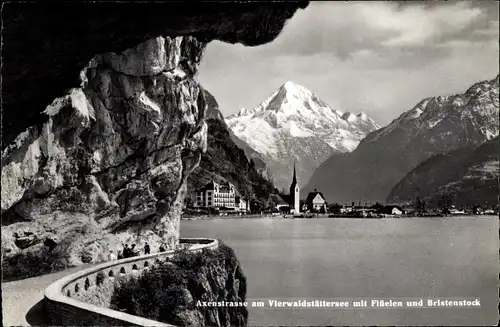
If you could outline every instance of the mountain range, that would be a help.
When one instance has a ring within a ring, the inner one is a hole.
[[[410,194],[405,185],[415,180],[415,172],[407,175],[421,163],[434,156],[461,149],[474,149],[499,135],[499,76],[494,79],[480,82],[473,85],[462,94],[425,98],[412,109],[405,112],[387,126],[371,133],[359,143],[358,147],[350,153],[334,154],[315,171],[304,191],[309,192],[316,188],[322,191],[329,202],[374,201],[397,200],[399,191],[405,190],[404,199],[408,198]],[[420,187],[425,188],[426,179],[424,179],[419,181]],[[431,166],[440,160],[435,159],[423,167]],[[417,173],[423,168],[417,168]],[[471,164],[470,168],[477,166]]]
[[[299,181],[302,185],[306,184],[313,172],[322,162],[335,153],[343,153],[352,151],[367,134],[379,128],[377,124],[364,113],[356,115],[351,113],[333,109],[308,89],[295,83],[289,81],[285,83],[266,100],[253,109],[243,109],[237,114],[227,117],[226,121],[228,126],[237,138],[246,143],[252,149],[258,153],[260,158],[264,161],[271,173],[275,186],[280,189],[287,189],[291,181],[293,163],[295,162]]]
[[[439,206],[443,196],[449,197],[457,206],[470,205],[481,205],[486,204],[493,205],[498,202],[499,154],[499,138],[495,137],[476,148],[470,147],[460,149],[443,154],[438,154],[424,161],[411,171],[391,190],[387,202],[392,203],[403,203],[413,202],[417,196],[429,205],[434,207]]]
[[[219,109],[219,106],[214,96],[209,92],[205,90],[205,99],[207,104],[206,121],[217,120],[219,124],[229,132],[230,138],[235,144],[236,146],[244,151],[247,158],[252,161],[257,172],[271,182],[272,177],[270,172],[265,163],[262,157],[258,152],[251,148],[248,144],[237,137],[228,127],[222,114]]]

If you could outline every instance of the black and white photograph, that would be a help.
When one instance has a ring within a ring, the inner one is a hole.
[[[268,326],[497,326],[500,318],[499,138],[500,4],[495,0],[401,1],[96,1],[6,1],[1,6],[1,289],[3,326],[183,326],[235,327]]]

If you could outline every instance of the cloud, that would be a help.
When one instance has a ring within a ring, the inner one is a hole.
[[[472,84],[480,80],[494,78],[499,72],[498,61],[498,3],[494,2],[312,2],[309,7],[295,15],[275,41],[259,47],[247,47],[216,42],[209,44],[200,68],[200,81],[217,99],[225,116],[234,113],[244,107],[255,107],[287,80],[291,80],[310,89],[333,107],[342,111],[365,112],[382,124],[386,124],[403,112],[410,109],[424,97],[463,92]]]
[[[415,47],[427,45],[432,43],[447,36],[452,36],[465,30],[470,26],[478,19],[485,15],[481,9],[471,7],[465,2],[455,4],[449,4],[434,8],[431,10],[422,5],[417,5],[406,7],[396,12],[394,4],[391,9],[388,5],[379,8],[380,18],[376,20],[381,28],[397,31],[399,35],[388,39],[381,43],[385,46],[394,46]]]
[[[306,10],[298,12],[286,27],[279,38],[263,48],[263,52],[275,55],[284,51],[305,56],[320,52],[334,53],[341,58],[346,58],[353,52],[363,49],[374,49],[382,52],[384,47],[421,47],[471,37],[477,29],[484,28],[484,23],[488,24],[488,20],[496,21],[490,9],[476,6],[476,4],[467,2],[443,3],[439,5],[429,6],[426,2],[412,2],[405,4],[390,2],[313,2]],[[498,35],[498,29],[495,35],[493,27],[490,31],[492,36]]]
[[[500,26],[500,24],[498,20],[490,20],[487,27],[479,29],[477,29],[473,31],[473,35],[489,37],[494,38],[498,38],[499,34]]]

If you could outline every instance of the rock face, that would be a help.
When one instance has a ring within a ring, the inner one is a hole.
[[[363,137],[380,127],[363,113],[357,115],[333,109],[309,90],[301,85],[289,81],[284,84],[266,100],[254,109],[242,109],[238,114],[227,117],[227,122],[233,133],[239,138],[260,154],[272,174],[273,181],[278,188],[287,190],[291,182],[292,172],[291,167],[295,161],[300,184],[305,185],[316,168],[333,153],[342,153],[352,151]]]
[[[391,203],[406,202],[413,203],[417,196],[426,201],[428,206],[438,206],[442,197],[446,194],[456,206],[472,205],[491,206],[498,204],[499,152],[499,139],[497,137],[476,148],[465,148],[442,154],[438,154],[421,163],[404,177],[391,191],[387,201]]]
[[[209,92],[205,90],[205,94],[207,101],[207,108],[206,121],[208,128],[207,147],[207,151],[203,154],[199,165],[188,178],[188,187],[190,195],[197,189],[205,185],[213,179],[220,183],[229,181],[235,185],[238,194],[246,199],[250,199],[254,198],[261,201],[268,198],[270,194],[275,191],[272,183],[264,178],[259,172],[255,164],[252,165],[253,158],[249,160],[244,151],[232,140],[231,133],[226,124],[215,99]]]
[[[246,278],[232,249],[221,243],[218,249],[194,253],[186,253],[180,252],[167,263],[163,263],[151,270],[136,278],[131,278],[120,284],[116,284],[110,303],[111,308],[158,321],[180,326],[247,326],[248,310],[243,304],[246,300],[247,285]],[[203,306],[202,302],[224,302],[232,304],[213,306]]]
[[[300,8],[306,8],[308,1],[266,3],[262,2],[210,2],[196,7],[188,2],[163,2],[117,3],[97,1],[93,3],[7,3],[2,8],[2,112],[3,116],[2,149],[12,143],[16,137],[30,126],[42,123],[48,119],[41,113],[52,100],[63,95],[66,89],[81,86],[78,74],[94,55],[110,52],[120,53],[158,36],[193,36],[204,42],[215,40],[254,46],[270,42],[278,36],[287,21]],[[23,119],[19,119],[19,112],[23,112]]]
[[[68,94],[53,101],[44,112],[50,118],[41,128],[33,127],[21,135],[4,151],[2,173],[2,210],[11,221],[30,221],[16,225],[42,224],[51,219],[51,227],[63,238],[77,224],[71,224],[64,228],[72,214],[82,213],[96,238],[113,232],[121,242],[132,241],[129,224],[142,222],[132,230],[149,237],[156,236],[170,247],[174,247],[178,239],[178,219],[185,190],[185,179],[198,163],[202,152],[206,150],[205,101],[194,75],[205,44],[192,37],[163,38],[158,37],[120,54],[106,54],[95,56],[82,74],[82,87],[71,89]],[[93,245],[87,234],[73,241],[73,245],[82,250]],[[54,212],[66,213],[54,221]],[[96,247],[105,246],[96,240]],[[78,263],[78,253],[72,262]],[[96,253],[106,251],[100,248]]]
[[[208,92],[205,92],[205,96],[207,104],[207,120],[211,119],[218,120],[221,126],[228,130],[230,135],[231,140],[235,143],[237,147],[243,150],[248,159],[253,161],[256,169],[258,173],[264,177],[269,181],[272,181],[272,177],[271,173],[264,162],[262,157],[259,153],[254,150],[245,142],[236,136],[228,127],[225,121],[224,117],[220,111],[219,106],[214,96]]]
[[[394,186],[421,162],[437,154],[441,154],[461,148],[476,147],[499,135],[499,83],[498,75],[495,79],[474,84],[464,93],[451,96],[441,96],[424,99],[412,109],[404,113],[387,126],[368,135],[352,153],[340,155],[333,155],[318,168],[304,191],[308,192],[316,188],[322,191],[329,202],[374,201],[385,201]]]
[[[207,42],[213,39],[255,45],[269,42],[278,35],[286,20],[307,3],[279,4],[215,4],[202,9],[178,3],[164,5],[127,6],[104,4],[65,4],[57,7],[11,4],[4,7],[3,107],[4,139],[2,158],[2,251],[11,255],[28,246],[25,251],[38,251],[43,244],[34,240],[53,240],[59,246],[65,245],[64,252],[70,265],[104,260],[110,250],[119,250],[124,242],[137,243],[139,250],[148,239],[154,252],[161,242],[172,248],[178,243],[180,212],[186,191],[186,179],[198,164],[202,153],[206,150],[207,126],[204,120],[206,107],[205,98],[196,78],[197,68]],[[59,18],[57,28],[53,26],[56,14]],[[20,234],[31,236],[19,242]],[[219,18],[228,13],[226,21]]]

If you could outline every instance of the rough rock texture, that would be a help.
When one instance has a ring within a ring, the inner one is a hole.
[[[136,278],[129,279],[123,283],[116,285],[111,301],[111,308],[125,311],[125,312],[180,326],[247,326],[248,309],[244,306],[237,307],[220,305],[213,307],[198,305],[198,301],[209,302],[220,302],[243,303],[246,299],[246,278],[232,249],[221,243],[218,249],[194,253],[179,252],[169,263],[162,264]]]
[[[205,44],[192,37],[163,38],[157,37],[119,55],[107,54],[96,56],[82,74],[82,88],[72,88],[66,96],[56,99],[44,112],[50,119],[40,128],[32,127],[4,151],[2,173],[2,210],[10,221],[29,221],[11,226],[36,225],[51,221],[50,227],[62,238],[77,226],[74,213],[82,214],[96,239],[112,232],[123,242],[127,242],[132,230],[149,237],[156,236],[172,248],[177,244],[179,217],[185,189],[185,179],[198,163],[202,152],[206,150],[206,125],[204,121],[205,101],[194,75]],[[81,239],[72,241],[80,253],[80,261],[96,261],[88,253],[102,253],[102,243],[83,234]],[[45,227],[46,235],[37,234],[43,239],[51,234]],[[126,226],[139,220],[141,225]],[[78,253],[72,262],[78,263]],[[56,217],[55,212],[65,213]]]
[[[362,140],[356,150],[348,154],[334,155],[324,162],[315,172],[304,192],[309,192],[316,188],[322,191],[329,202],[374,201],[385,201],[394,186],[420,163],[437,154],[442,154],[462,148],[478,146],[499,135],[499,77],[474,84],[465,93],[448,96],[438,96],[425,99],[393,121],[387,126],[369,134],[366,138]]]
[[[434,156],[423,162],[410,172],[391,190],[387,202],[394,203],[414,202],[417,196],[426,201],[428,206],[438,206],[441,199],[445,193],[457,207],[479,205],[487,207],[497,205],[499,193],[498,183],[499,173],[499,138],[497,137],[476,148],[465,148]]]
[[[202,5],[193,5],[189,2],[158,2],[118,3],[97,1],[93,3],[19,3],[11,2],[2,6],[2,77],[3,149],[28,127],[46,120],[42,112],[53,99],[62,95],[67,88],[80,86],[79,76],[75,73],[82,69],[95,54],[110,52],[119,53],[160,35],[173,37],[191,35],[204,42],[208,42],[215,39],[227,42],[254,46],[270,42],[280,33],[286,21],[291,18],[298,8],[305,8],[309,1],[265,2],[209,2]],[[23,119],[18,119],[19,112],[23,112]]]
[[[230,181],[236,187],[238,194],[246,199],[254,199],[262,202],[266,200],[270,194],[275,192],[273,184],[263,177],[258,170],[255,164],[252,164],[253,159],[249,160],[244,151],[233,141],[231,132],[225,123],[216,100],[209,92],[205,90],[205,95],[207,100],[206,121],[208,127],[207,146],[207,151],[203,154],[199,165],[188,178],[188,187],[190,197],[194,200],[194,191],[210,182],[212,179],[219,183]]]
[[[232,141],[236,144],[236,146],[244,151],[248,159],[253,161],[256,168],[260,175],[261,175],[269,181],[272,181],[272,176],[270,170],[267,168],[262,156],[258,152],[253,149],[245,142],[236,136],[228,127],[226,123],[225,119],[219,109],[219,106],[214,96],[206,90],[205,95],[207,106],[207,113],[206,120],[215,119],[219,121],[224,128],[228,130]]]
[[[135,242],[140,249],[148,239],[154,252],[162,241],[173,248],[178,242],[180,212],[186,191],[186,178],[198,164],[202,152],[206,150],[205,98],[196,79],[197,67],[207,42],[214,39],[251,45],[263,44],[275,38],[286,22],[299,7],[305,7],[307,3],[213,3],[198,7],[186,3],[132,4],[70,4],[44,5],[11,3],[3,7],[3,88],[2,219],[2,252],[12,255],[31,243],[38,245],[21,250],[37,252],[42,244],[35,239],[44,240],[44,244],[68,245],[64,251],[70,265],[103,260],[111,249],[119,250],[123,242]],[[18,239],[27,233],[33,241]]]

